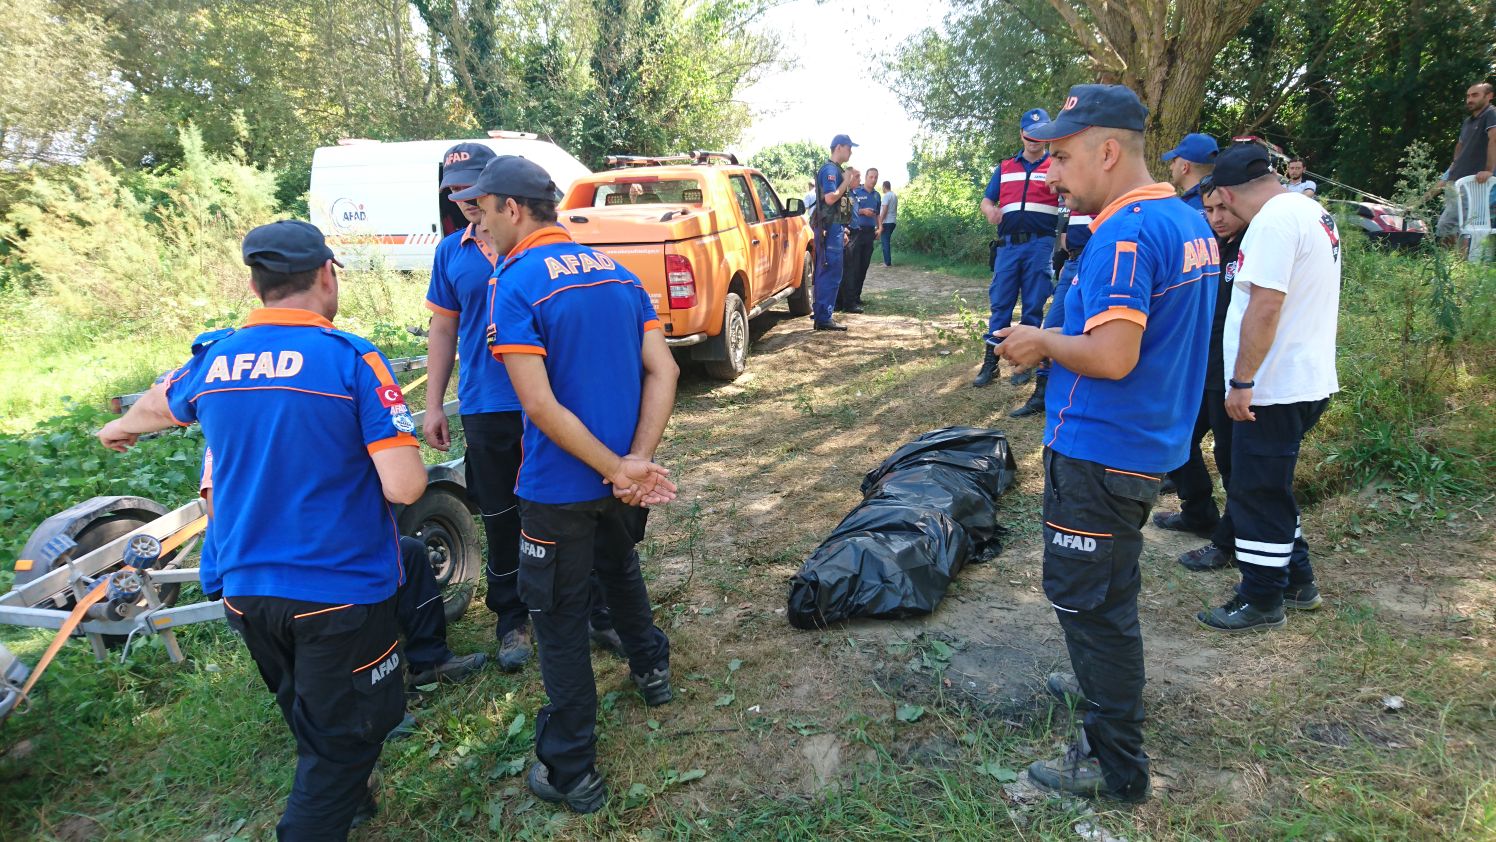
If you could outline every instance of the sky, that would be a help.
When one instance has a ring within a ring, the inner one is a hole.
[[[881,180],[889,180],[897,187],[905,184],[917,124],[904,110],[896,96],[879,81],[882,63],[909,37],[927,27],[939,27],[947,9],[946,0],[790,0],[766,14],[760,28],[779,35],[784,53],[797,58],[797,67],[773,71],[741,94],[754,116],[736,149],[749,155],[766,146],[785,141],[808,140],[827,146],[834,135],[845,132],[858,144],[850,163],[860,168],[879,167]]]

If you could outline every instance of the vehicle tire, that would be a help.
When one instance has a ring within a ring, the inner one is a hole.
[[[811,315],[813,308],[814,259],[810,251],[804,254],[800,286],[787,299],[789,314],[793,317],[801,317]]]
[[[466,610],[472,600],[483,558],[474,517],[463,500],[447,488],[432,485],[420,499],[401,511],[398,522],[401,535],[415,538],[424,544],[443,600],[444,612],[449,623],[455,622]]]
[[[746,367],[750,337],[747,311],[741,298],[735,293],[728,293],[725,300],[722,340],[726,349],[726,360],[708,361],[704,363],[707,374],[714,379],[732,381],[742,374]]]

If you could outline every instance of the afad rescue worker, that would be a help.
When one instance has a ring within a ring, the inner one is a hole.
[[[454,201],[469,225],[444,237],[435,254],[426,304],[432,314],[429,333],[427,407],[423,426],[427,444],[440,451],[450,448],[450,432],[443,405],[454,362],[460,352],[458,395],[466,444],[464,461],[468,492],[479,506],[489,554],[485,568],[487,606],[495,615],[499,665],[506,671],[518,671],[530,660],[532,648],[527,610],[517,593],[520,528],[519,506],[514,490],[523,455],[521,407],[504,366],[488,354],[486,334],[490,319],[491,279],[495,276],[498,258],[489,234],[480,227],[481,212],[473,200]],[[440,183],[441,201],[452,201],[449,194],[470,187],[495,153],[483,143],[460,143],[446,151]],[[601,599],[597,597],[591,622],[593,640],[622,656],[621,646]]]
[[[1056,288],[1043,322],[1044,329],[1063,327],[1065,314],[1064,303],[1069,287],[1075,283],[1080,256],[1091,236],[1090,226],[1094,219],[1092,215],[1072,211],[1066,207],[1063,186],[1056,184],[1050,186],[1061,199],[1061,212],[1058,218],[1056,247],[1050,263],[1057,271]],[[1046,361],[1035,368],[1035,390],[1026,402],[1009,413],[1009,417],[1021,418],[1044,413],[1050,364]]]
[[[241,635],[295,737],[298,757],[294,783],[276,833],[281,840],[344,840],[355,815],[372,813],[374,805],[368,782],[385,737],[403,716],[405,659],[399,643],[397,592],[404,578],[400,541],[390,503],[411,504],[423,495],[427,477],[413,433],[415,424],[385,357],[370,342],[332,327],[338,304],[337,262],[319,230],[306,222],[286,220],[255,228],[243,240],[243,259],[251,268],[251,288],[265,306],[252,312],[242,328],[207,333],[195,339],[191,359],[98,433],[103,445],[124,452],[144,433],[199,422],[214,457],[213,541],[227,622]]]
[[[529,771],[528,786],[536,796],[583,813],[603,807],[608,792],[596,764],[596,692],[588,639],[592,571],[596,571],[629,660],[631,675],[648,706],[670,702],[669,640],[654,624],[635,546],[645,533],[645,506],[666,503],[676,496],[666,470],[651,461],[672,410],[678,369],[665,342],[649,297],[637,278],[607,256],[575,242],[556,222],[557,188],[540,166],[517,156],[501,156],[488,164],[470,189],[453,194],[455,199],[477,199],[497,251],[505,256],[497,272],[488,350],[505,365],[525,413],[524,452],[516,492],[521,502],[520,596],[529,609],[539,648],[542,678],[549,702],[536,716],[536,762]]]
[[[830,159],[818,170],[815,188],[817,201],[810,221],[815,238],[816,264],[813,281],[813,327],[817,330],[845,331],[847,326],[834,320],[833,315],[843,274],[845,243],[845,228],[852,220],[851,200],[848,194],[857,184],[856,172],[843,172],[842,167],[850,158],[855,145],[847,134],[837,134],[830,144]]]
[[[1050,143],[1050,183],[1059,185],[1076,211],[1096,215],[1075,283],[1068,288],[1061,331],[1019,325],[1001,330],[998,353],[1019,366],[1032,366],[1049,357],[1053,362],[1046,400],[1043,585],[1065,635],[1074,675],[1053,674],[1047,681],[1052,694],[1072,697],[1085,718],[1079,738],[1063,757],[1030,765],[1030,777],[1040,785],[1082,795],[1137,801],[1149,795],[1149,760],[1142,746],[1144,660],[1137,605],[1140,582],[1141,529],[1158,494],[1162,474],[1184,462],[1203,383],[1218,264],[1215,241],[1203,218],[1178,199],[1170,185],[1153,182],[1146,164],[1143,133],[1147,110],[1132,91],[1120,85],[1076,85],[1055,119],[1025,131],[1031,141]]]
[[[1051,164],[1043,143],[1032,141],[1021,135],[1024,128],[1049,122],[1048,112],[1038,108],[1025,112],[1020,121],[1022,152],[996,166],[981,201],[981,210],[991,224],[997,227],[997,249],[989,292],[990,315],[981,368],[972,385],[979,388],[990,384],[997,370],[997,360],[992,347],[1000,343],[997,333],[1011,324],[1014,305],[1022,296],[1021,324],[1038,327],[1043,320],[1045,303],[1053,290],[1051,260],[1055,244],[1055,230],[1060,200],[1046,182]],[[1034,376],[1027,368],[1013,376],[1012,383],[1020,386]]]
[[[1191,437],[1188,462],[1168,474],[1175,482],[1181,506],[1179,511],[1155,512],[1153,523],[1163,529],[1196,534],[1208,538],[1222,531],[1220,511],[1214,498],[1214,486],[1199,445],[1208,431],[1214,438],[1214,460],[1224,488],[1230,489],[1232,432],[1233,423],[1225,411],[1225,378],[1222,354],[1222,340],[1243,231],[1247,224],[1226,210],[1219,195],[1207,194],[1203,197],[1207,219],[1219,244],[1221,267],[1211,328],[1206,377],[1202,401]],[[1199,571],[1230,565],[1219,553],[1211,551],[1212,545],[1187,552],[1178,559],[1186,568]],[[1230,538],[1226,535],[1221,537],[1224,546],[1229,546]]]
[[[1215,139],[1208,134],[1192,133],[1184,136],[1175,148],[1161,154],[1161,160],[1170,165],[1170,181],[1180,192],[1184,202],[1204,215],[1205,211],[1200,186],[1201,180],[1211,174],[1218,151],[1218,145]]]
[[[1231,435],[1231,477],[1227,489],[1226,535],[1242,577],[1234,597],[1222,606],[1196,615],[1201,624],[1213,630],[1234,632],[1284,626],[1285,607],[1311,611],[1321,604],[1293,490],[1293,476],[1302,439],[1315,425],[1338,388],[1336,342],[1341,276],[1340,240],[1334,217],[1311,198],[1288,190],[1271,170],[1266,152],[1257,144],[1237,144],[1221,152],[1206,191],[1221,194],[1222,207],[1247,223],[1223,334],[1226,412],[1234,422]]]

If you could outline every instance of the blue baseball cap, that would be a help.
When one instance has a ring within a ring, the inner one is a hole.
[[[444,153],[442,164],[441,188],[449,188],[455,186],[468,186],[473,185],[487,163],[498,156],[489,146],[479,143],[466,142],[455,145]]]
[[[486,195],[494,195],[550,201],[558,201],[562,194],[547,172],[537,164],[520,156],[507,155],[495,157],[485,165],[475,181],[467,189],[451,193],[450,198],[454,200],[467,200]]]
[[[1132,90],[1121,85],[1086,84],[1073,86],[1062,109],[1053,120],[1024,129],[1024,136],[1029,140],[1046,142],[1066,138],[1093,127],[1107,127],[1139,132],[1144,131],[1148,111]]]
[[[848,134],[837,134],[830,143],[830,148],[834,150],[837,146],[844,145],[851,147],[859,146],[859,144],[853,143]]]
[[[1024,113],[1021,118],[1020,129],[1024,130],[1050,121],[1050,116],[1043,108],[1034,108]]]
[[[1208,164],[1213,162],[1219,149],[1217,142],[1213,137],[1200,133],[1191,133],[1184,136],[1180,141],[1177,146],[1161,154],[1161,161],[1168,162],[1176,158],[1181,158],[1188,162],[1200,164]]]
[[[343,266],[328,246],[321,231],[310,223],[299,220],[282,220],[255,228],[246,234],[242,243],[243,262],[249,266],[258,266],[271,271],[288,274],[310,271],[322,267],[329,259],[339,266]]]

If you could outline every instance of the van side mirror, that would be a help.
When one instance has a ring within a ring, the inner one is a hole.
[[[803,200],[799,198],[788,198],[785,204],[785,216],[803,216],[806,210]]]

